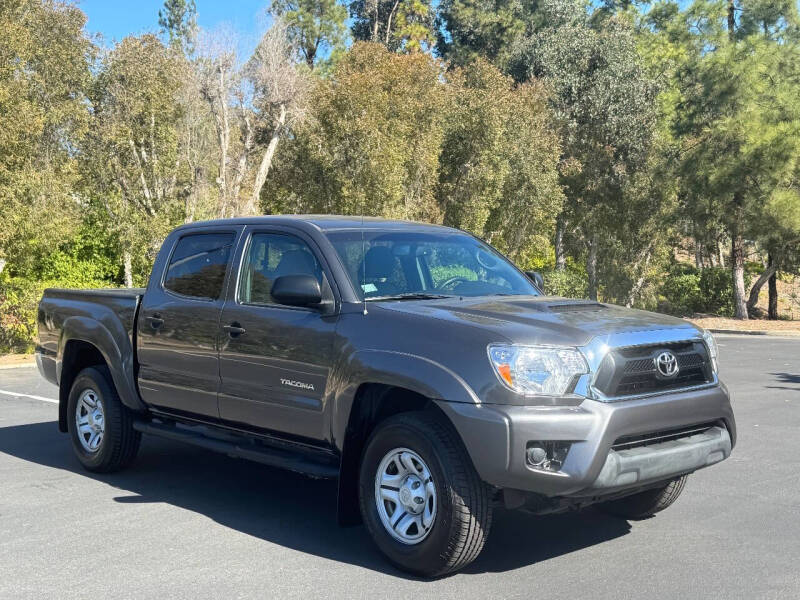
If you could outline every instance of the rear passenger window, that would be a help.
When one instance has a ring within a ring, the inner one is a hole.
[[[224,280],[235,237],[233,233],[205,233],[188,235],[181,238],[176,246],[169,263],[164,283],[166,289],[185,296],[210,299],[218,299],[221,295]]]

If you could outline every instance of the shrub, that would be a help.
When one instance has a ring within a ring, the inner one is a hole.
[[[668,274],[661,288],[661,293],[667,302],[661,308],[667,312],[682,316],[697,312],[702,304],[702,296],[700,284],[701,277],[696,273],[678,271]]]
[[[567,267],[565,270],[553,270],[543,271],[542,274],[544,281],[545,294],[570,298],[586,298],[588,294],[588,284],[585,273],[581,270]]]
[[[721,267],[711,267],[700,270],[684,263],[679,263],[671,268],[660,290],[664,299],[659,308],[665,312],[683,316],[699,312],[731,317],[734,313],[732,290],[732,274],[730,269]],[[745,270],[745,290],[749,290],[752,274]]]
[[[44,289],[49,287],[86,288],[109,287],[113,285],[106,281],[94,279],[73,272],[73,278],[39,281],[18,277],[0,276],[0,354],[15,352],[23,353],[32,351],[36,333],[38,303],[42,296]]]

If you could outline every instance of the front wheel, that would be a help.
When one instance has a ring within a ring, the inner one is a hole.
[[[116,391],[108,368],[104,366],[85,368],[75,377],[68,400],[68,427],[74,451],[81,464],[89,471],[98,472],[110,472],[119,470],[131,463],[137,454],[141,439],[141,434],[133,428],[133,417],[129,409],[123,405]]]
[[[368,441],[360,469],[359,492],[361,513],[367,529],[380,550],[398,568],[419,575],[431,577],[443,575],[463,568],[478,556],[488,535],[491,522],[491,511],[488,487],[480,480],[457,434],[449,424],[429,413],[417,412],[397,415],[379,424]]]
[[[598,509],[609,514],[631,520],[644,519],[664,510],[674,503],[684,489],[688,475],[685,475],[670,482],[664,486],[652,489],[615,500],[601,503],[595,505]]]

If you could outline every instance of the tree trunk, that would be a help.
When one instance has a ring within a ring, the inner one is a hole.
[[[747,308],[748,315],[752,313],[756,307],[759,297],[761,289],[765,283],[769,280],[776,271],[776,267],[770,264],[761,274],[757,280],[752,286],[746,306]]]
[[[373,29],[371,39],[370,41],[374,42],[378,42],[379,18],[379,0],[370,0],[372,11],[373,9],[374,18]]]
[[[738,319],[747,320],[748,316],[747,307],[745,299],[744,272],[744,242],[742,237],[738,230],[732,234],[731,257],[731,264],[733,280],[733,288],[734,318]]]
[[[594,234],[589,242],[589,249],[587,261],[588,294],[589,299],[596,301],[597,297],[597,238]]]
[[[703,253],[704,245],[695,232],[694,239],[695,261],[697,269],[702,269],[704,266],[704,262]],[[697,230],[697,226],[694,227],[695,231]]]
[[[652,249],[648,246],[637,262],[634,271],[641,269],[641,272],[628,294],[625,303],[626,308],[631,308],[642,289],[646,280],[647,271],[652,255]]]
[[[728,30],[728,36],[730,41],[733,42],[735,38],[735,12],[736,8],[735,4],[735,0],[728,0],[727,24]]]
[[[777,270],[769,277],[768,288],[768,318],[772,320],[776,320],[779,318],[778,311],[778,301],[777,278]],[[769,254],[768,259],[768,265],[772,266],[774,262],[773,254]]]
[[[262,158],[256,174],[253,191],[250,201],[246,208],[245,214],[249,215],[255,214],[257,209],[261,191],[268,175],[274,155],[282,133],[286,120],[286,109],[284,104],[281,104],[279,117],[271,138]]]
[[[564,220],[560,214],[556,222],[556,227],[554,244],[555,258],[555,268],[559,271],[564,271],[566,266],[566,257],[565,255],[564,240],[563,241],[565,225]]]
[[[5,259],[0,259],[0,273],[2,273],[7,263]]]
[[[123,253],[124,280],[126,288],[133,288],[132,267],[132,258],[130,253],[127,249]]]
[[[385,40],[385,44],[388,48],[389,44],[391,35],[391,25],[393,16],[399,4],[399,0],[396,0],[393,6],[387,19]]]

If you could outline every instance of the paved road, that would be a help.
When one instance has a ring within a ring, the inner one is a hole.
[[[68,438],[57,431],[55,403],[16,394],[55,399],[56,389],[39,379],[34,369],[0,370],[0,598],[218,598],[293,597],[312,598],[643,598],[800,598],[800,339],[720,336],[723,377],[733,390],[740,442],[730,460],[692,476],[682,498],[672,508],[650,520],[630,523],[591,511],[545,518],[498,510],[492,533],[480,558],[463,572],[435,582],[412,579],[384,564],[362,528],[339,529],[335,523],[335,486],[173,443],[147,438],[134,468],[118,475],[95,476],[82,471],[71,453]]]

